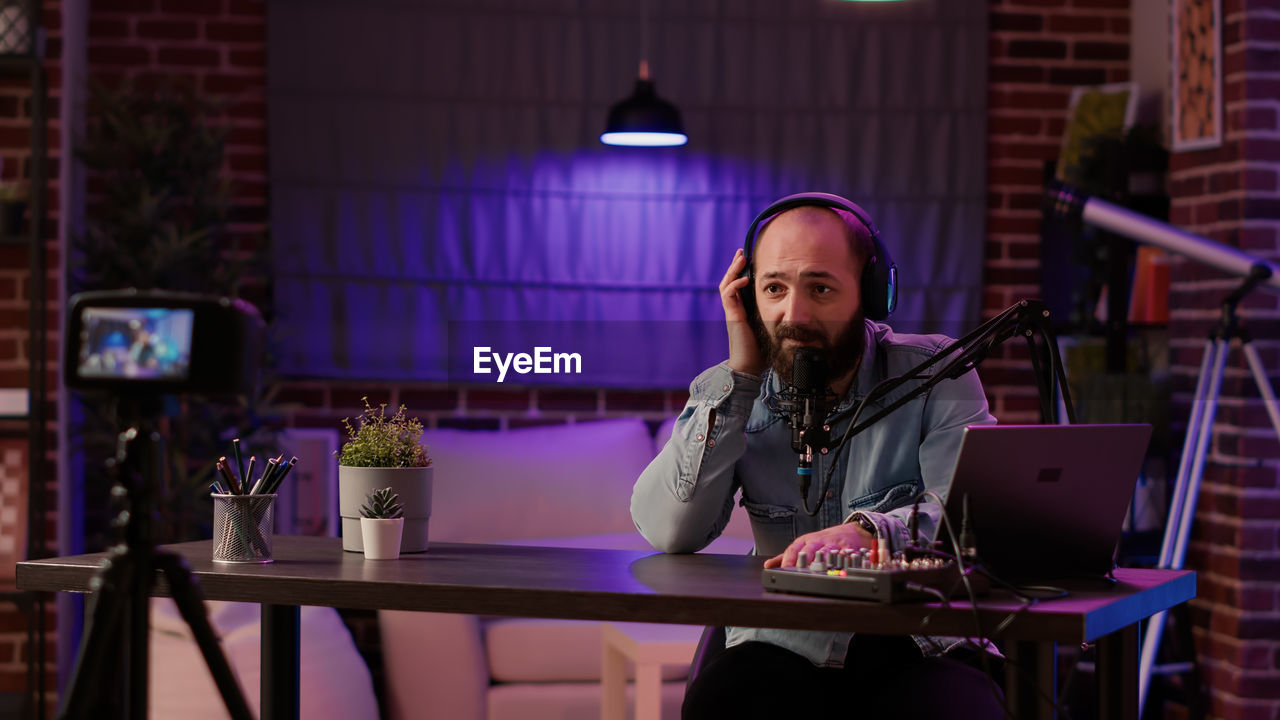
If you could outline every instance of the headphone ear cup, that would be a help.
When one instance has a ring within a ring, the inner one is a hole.
[[[861,279],[861,296],[863,312],[868,319],[879,321],[888,319],[896,309],[897,297],[897,269],[886,249],[877,238],[873,240],[874,252],[865,265]]]

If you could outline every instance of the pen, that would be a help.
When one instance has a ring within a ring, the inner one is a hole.
[[[298,458],[294,455],[288,462],[284,464],[282,469],[273,476],[272,483],[266,492],[269,494],[275,493],[283,481],[285,477],[293,468],[296,465]]]
[[[251,455],[249,459],[246,473],[243,477],[242,483],[243,485],[243,494],[250,494],[250,479],[253,472],[256,459],[256,456]]]
[[[267,465],[261,476],[254,484],[250,494],[259,494],[259,490],[264,490],[269,486],[271,479],[277,468],[277,462],[274,458],[267,461]]]
[[[249,477],[246,473],[242,457],[239,437],[232,440],[233,448],[233,452],[236,462],[236,467],[240,474],[240,477],[247,479]]]

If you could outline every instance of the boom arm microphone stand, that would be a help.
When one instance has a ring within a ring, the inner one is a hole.
[[[1051,330],[1047,305],[1040,299],[1026,299],[1016,303],[987,321],[974,330],[902,375],[882,382],[870,391],[859,406],[832,454],[816,507],[807,514],[815,515],[821,505],[836,465],[835,460],[847,445],[850,439],[901,407],[927,392],[943,380],[959,378],[973,369],[984,360],[993,348],[1014,337],[1022,336],[1027,344],[1036,381],[1043,423],[1056,425],[1059,421],[1058,409],[1064,409],[1068,424],[1074,424],[1076,419],[1057,345]],[[859,423],[860,412],[871,403],[888,397],[897,389],[914,380],[917,384],[879,410],[869,418]],[[930,369],[940,364],[940,368],[930,373]]]
[[[1242,284],[1222,301],[1220,322],[1207,338],[1192,405],[1158,564],[1160,568],[1182,569],[1221,389],[1225,363],[1233,338],[1238,340],[1275,431],[1280,438],[1280,410],[1259,356],[1237,315],[1237,307],[1246,295],[1261,285],[1280,292],[1280,266],[1239,250],[1181,230],[1113,204],[1081,194],[1068,186],[1057,184],[1047,189],[1045,200],[1048,211],[1069,221],[1082,222],[1192,258],[1228,273],[1244,277]],[[1140,715],[1146,700],[1165,623],[1165,611],[1152,616],[1141,648],[1138,709]]]
[[[125,504],[113,524],[123,532],[123,542],[112,548],[98,576],[91,583],[93,595],[88,624],[59,718],[96,718],[109,717],[146,718],[148,710],[148,628],[149,598],[158,573],[163,574],[181,615],[191,631],[233,720],[252,720],[251,713],[204,609],[203,594],[184,560],[176,554],[155,548],[151,530],[152,501],[156,493],[156,477],[163,458],[162,440],[146,420],[157,415],[154,397],[144,401],[120,400],[131,426],[119,434],[116,455],[109,462],[118,479],[112,490],[112,498]],[[102,682],[115,677],[118,671],[125,675],[124,694],[115,714],[103,709],[109,705],[102,691]]]

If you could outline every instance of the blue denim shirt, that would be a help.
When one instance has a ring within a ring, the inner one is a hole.
[[[994,423],[976,372],[940,383],[852,439],[837,459],[829,496],[813,518],[803,511],[796,478],[797,455],[792,451],[788,419],[770,409],[767,402],[784,388],[772,371],[759,378],[732,371],[725,363],[702,372],[690,385],[690,399],[678,417],[670,441],[636,481],[630,511],[638,529],[657,550],[674,553],[697,552],[718,536],[727,524],[738,491],[752,523],[756,555],[770,557],[781,553],[797,536],[844,522],[855,512],[863,512],[889,533],[893,550],[906,543],[910,501],[925,489],[945,494],[966,425]],[[866,320],[867,349],[850,390],[828,419],[834,439],[843,434],[858,403],[881,381],[904,374],[952,342],[945,336],[895,334],[889,326]],[[728,647],[750,640],[769,642],[791,650],[820,666],[841,667],[852,635],[847,633],[733,627],[727,630]],[[831,457],[814,452],[810,507],[814,504]],[[934,503],[921,503],[919,533],[932,538],[940,511]],[[945,651],[960,639],[915,637],[926,656]],[[863,409],[863,421],[910,390],[911,382]]]

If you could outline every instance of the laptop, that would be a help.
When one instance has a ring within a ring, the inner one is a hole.
[[[977,425],[966,428],[946,500],[946,510],[958,538],[966,505],[979,559],[1002,579],[1025,581],[1081,576],[1102,576],[1111,571],[1124,520],[1144,459],[1153,427],[1148,424],[1079,424],[1075,425]],[[940,523],[937,537],[950,552],[951,541]]]

